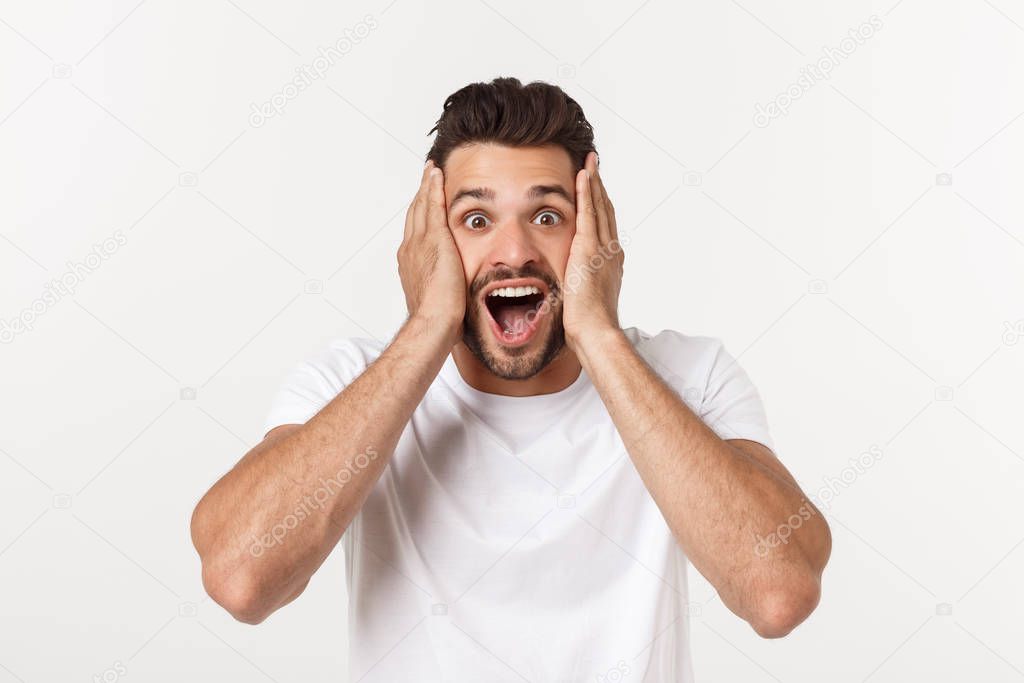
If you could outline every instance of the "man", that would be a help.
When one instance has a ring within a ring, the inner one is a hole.
[[[345,550],[348,583],[352,681],[513,681],[692,680],[688,643],[687,564],[692,563],[716,588],[725,604],[764,637],[782,637],[808,616],[818,602],[821,576],[831,548],[827,525],[774,454],[759,394],[717,339],[620,328],[616,309],[624,262],[614,211],[600,177],[590,124],[577,103],[555,86],[506,78],[465,86],[446,100],[417,194],[409,208],[397,263],[410,315],[388,346],[356,338],[337,340],[323,356],[296,369],[279,394],[268,417],[266,437],[211,489],[196,508],[191,529],[209,594],[240,621],[256,624],[298,596],[340,539]]]

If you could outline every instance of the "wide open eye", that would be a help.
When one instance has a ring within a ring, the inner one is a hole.
[[[558,225],[562,220],[561,215],[556,212],[547,209],[536,216],[533,222],[540,225],[549,226]]]
[[[481,230],[488,226],[491,222],[482,213],[472,213],[463,218],[463,224],[469,229],[475,231]]]

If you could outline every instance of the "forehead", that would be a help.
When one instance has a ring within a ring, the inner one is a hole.
[[[501,188],[523,187],[544,182],[556,182],[564,184],[570,191],[574,184],[575,172],[568,152],[558,144],[533,147],[513,147],[492,143],[474,143],[458,147],[450,153],[444,168],[446,183],[451,189],[473,186],[490,187],[500,192]]]

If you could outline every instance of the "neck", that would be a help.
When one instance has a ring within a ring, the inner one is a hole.
[[[521,380],[511,380],[495,376],[461,341],[452,349],[452,356],[459,372],[465,382],[476,390],[494,394],[509,396],[530,396],[554,393],[567,388],[579,377],[582,367],[577,356],[565,345],[555,358],[537,374],[529,378]]]

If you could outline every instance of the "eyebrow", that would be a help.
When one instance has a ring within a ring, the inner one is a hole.
[[[486,202],[493,202],[495,198],[495,191],[490,188],[479,187],[459,190],[449,204],[449,211],[461,200],[471,198]],[[526,193],[527,199],[538,199],[553,194],[561,197],[569,203],[573,203],[573,198],[566,189],[559,185],[534,185]]]

